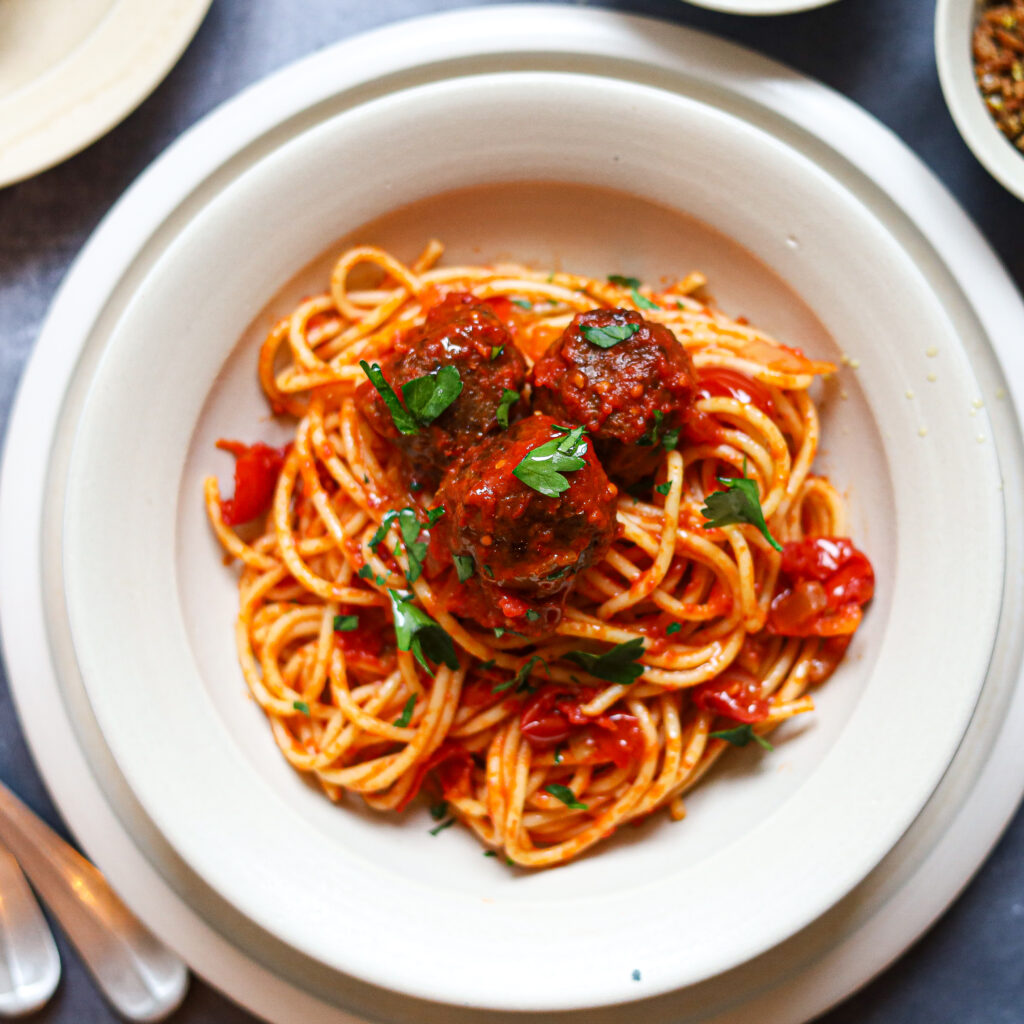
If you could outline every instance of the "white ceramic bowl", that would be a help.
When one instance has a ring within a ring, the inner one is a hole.
[[[410,88],[342,111],[309,113],[309,127],[224,189],[211,188],[165,252],[147,271],[110,338],[87,397],[69,470],[63,557],[69,617],[85,684],[103,733],[135,795],[170,843],[198,874],[251,920],[320,962],[380,985],[444,1002],[509,1009],[576,1009],[648,996],[707,978],[772,946],[818,916],[867,874],[906,829],[941,778],[969,720],[989,658],[1001,592],[1004,532],[996,457],[974,375],[952,324],[910,257],[854,197],[798,152],[747,123],[691,98],[644,85],[579,74],[505,72]],[[278,311],[312,288],[324,262],[293,276],[344,236],[371,237],[408,255],[437,230],[453,243],[453,258],[520,258],[593,272],[624,271],[654,278],[704,265],[721,304],[817,355],[857,359],[824,394],[825,469],[849,494],[853,530],[879,569],[878,593],[850,658],[820,695],[819,715],[781,730],[777,756],[736,756],[692,797],[684,825],[655,820],[566,867],[535,875],[506,871],[460,829],[430,837],[425,812],[398,819],[331,805],[287,768],[244,689],[233,651],[236,587],[203,518],[200,478],[227,465],[212,447],[217,436],[268,437],[275,430],[254,382],[255,340]],[[455,203],[441,195],[451,189],[478,189]]]
[[[704,8],[733,14],[759,16],[787,14],[818,8],[836,2],[836,0],[686,0],[690,3]]]
[[[976,0],[938,0],[935,21],[935,44],[937,65],[942,90],[948,107],[960,133],[977,158],[997,180],[1018,197],[1024,199],[1024,154],[1013,146],[999,130],[987,109],[975,80],[972,52],[972,37],[978,5]]]

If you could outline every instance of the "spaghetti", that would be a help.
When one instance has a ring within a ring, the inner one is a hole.
[[[440,267],[441,245],[433,241],[410,267],[376,247],[351,248],[337,260],[327,293],[307,299],[271,330],[259,353],[259,377],[274,412],[297,418],[294,440],[284,450],[222,442],[236,457],[234,498],[222,500],[214,477],[204,483],[209,520],[227,553],[242,563],[236,642],[244,676],[288,762],[315,777],[333,801],[352,791],[378,811],[402,811],[426,785],[439,796],[431,808],[440,829],[456,819],[517,865],[539,867],[563,864],[618,829],[664,807],[673,820],[685,817],[683,798],[730,746],[759,742],[779,723],[814,706],[807,692],[834,671],[873,591],[872,566],[848,539],[843,502],[828,480],[811,472],[820,426],[808,388],[833,365],[812,360],[700,301],[703,276],[694,273],[656,292],[622,276],[604,280],[509,265]],[[549,362],[569,337],[589,362],[559,378]],[[456,338],[480,362],[460,373],[441,367]],[[487,488],[497,535],[478,525],[481,487]],[[374,287],[349,288],[354,269],[378,271]],[[589,388],[605,413],[573,413]],[[615,416],[631,417],[631,436],[609,434]],[[426,358],[425,384],[391,386],[416,371]],[[650,387],[625,381],[645,359]]]

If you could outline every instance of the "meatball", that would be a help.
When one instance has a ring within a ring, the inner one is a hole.
[[[503,627],[529,636],[551,631],[561,618],[566,597],[577,573],[603,558],[616,534],[615,486],[609,482],[585,435],[568,444],[585,463],[580,469],[562,471],[565,489],[555,496],[545,495],[513,473],[525,457],[549,442],[568,439],[570,432],[545,415],[534,414],[475,446],[444,477],[436,499],[447,511],[438,524],[439,541],[454,555],[473,559],[472,572],[452,610],[488,627]]]
[[[667,327],[647,320],[631,309],[599,309],[577,315],[557,341],[553,342],[534,367],[534,406],[561,422],[585,425],[606,471],[613,480],[629,485],[654,472],[660,463],[664,434],[681,429],[694,399],[696,380],[690,355]],[[605,348],[586,337],[603,328],[611,328],[613,333],[598,336],[610,346]],[[630,325],[637,325],[631,336],[618,341],[614,338]]]
[[[420,424],[417,433],[403,434],[396,428],[388,408],[372,383],[366,380],[358,387],[355,399],[374,430],[397,446],[405,454],[408,480],[433,488],[447,468],[475,443],[500,428],[495,416],[506,388],[521,393],[526,379],[526,362],[514,344],[510,332],[487,304],[468,293],[451,293],[428,311],[424,323],[400,336],[393,351],[379,361],[383,375],[399,396],[408,381],[435,373],[443,366],[454,366],[459,372],[463,388],[455,401],[430,423]],[[512,407],[513,416],[522,403]]]

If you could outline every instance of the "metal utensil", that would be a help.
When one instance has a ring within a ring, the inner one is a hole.
[[[104,995],[122,1016],[137,1021],[161,1021],[181,1003],[188,986],[188,972],[185,963],[158,940],[123,904],[97,869],[59,837],[0,782],[0,840],[6,843],[76,948]]]
[[[60,960],[51,931],[16,860],[6,848],[0,845],[0,1015],[13,1017],[31,1013],[45,1004],[54,992],[61,975]]]

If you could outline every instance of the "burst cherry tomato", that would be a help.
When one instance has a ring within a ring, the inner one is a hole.
[[[718,676],[693,688],[690,692],[693,703],[701,709],[745,723],[762,722],[769,715],[769,702],[760,696],[761,688],[759,681],[749,672],[736,666],[732,666]]]
[[[285,449],[276,449],[261,443],[246,445],[241,442],[221,439],[217,443],[217,447],[234,455],[236,459],[234,473],[234,494],[232,498],[221,500],[221,513],[225,523],[233,527],[249,521],[265,512],[271,505],[275,488],[286,454]]]
[[[874,575],[870,560],[846,538],[813,537],[784,544],[778,589],[772,601],[767,624],[770,632],[788,636],[839,636],[854,633],[861,620],[861,607],[873,598]]]
[[[705,398],[716,397],[728,397],[746,404],[752,404],[768,415],[774,414],[775,409],[773,400],[769,391],[763,384],[735,370],[727,368],[709,368],[700,370],[698,381],[698,395]]]

